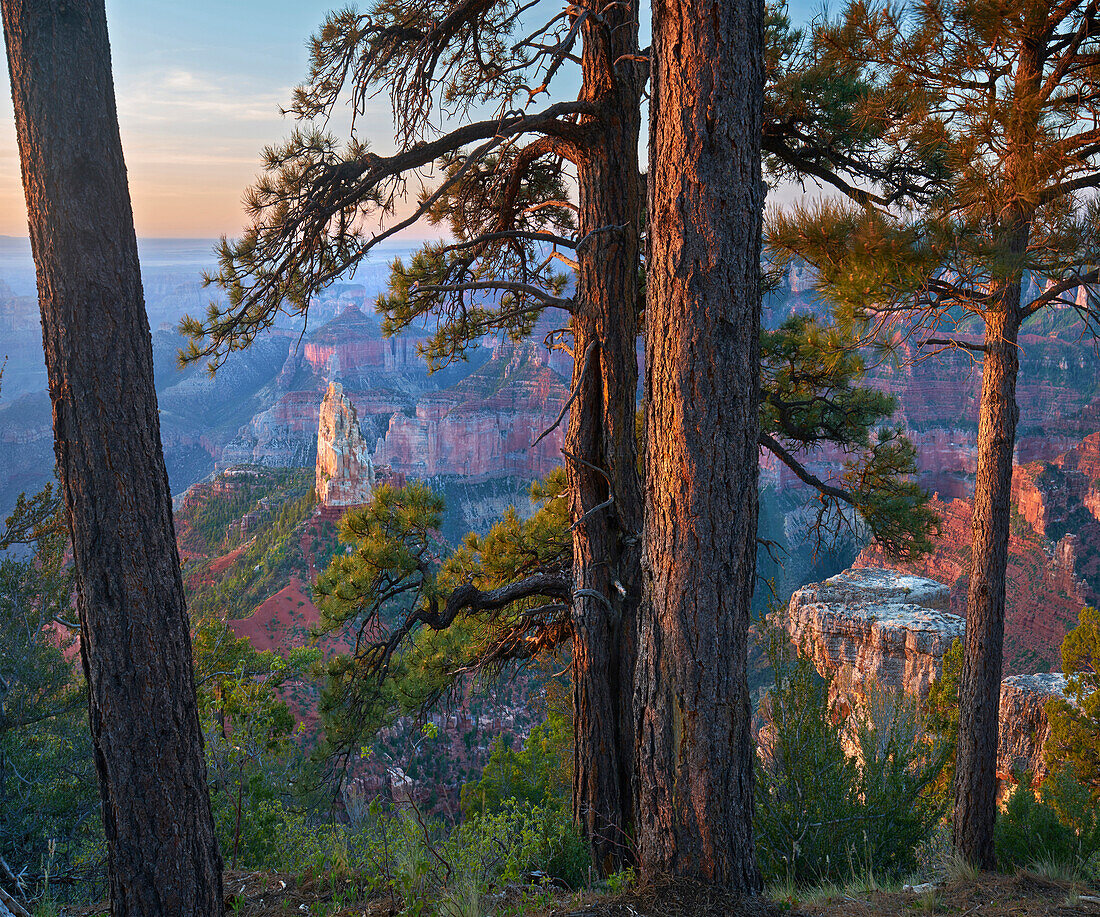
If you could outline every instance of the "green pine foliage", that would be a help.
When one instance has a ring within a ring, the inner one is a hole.
[[[210,356],[212,370],[233,350],[245,347],[281,313],[306,314],[312,297],[360,263],[371,249],[404,223],[390,218],[415,175],[423,190],[416,203],[417,215],[449,226],[454,240],[425,246],[408,264],[395,264],[390,292],[378,302],[391,332],[431,313],[438,329],[425,351],[433,365],[461,356],[476,337],[497,331],[524,337],[547,305],[562,305],[565,282],[551,252],[575,248],[575,206],[570,200],[574,152],[561,156],[563,138],[574,135],[581,102],[533,103],[558,92],[555,76],[573,68],[584,44],[577,29],[562,28],[562,10],[504,0],[465,6],[432,0],[410,20],[407,7],[385,0],[374,0],[364,12],[348,9],[332,12],[310,42],[310,72],[288,111],[301,123],[284,142],[264,150],[264,172],[245,197],[252,224],[239,239],[220,242],[218,273],[206,279],[225,289],[227,304],[212,304],[204,318],[186,317],[180,328],[192,341],[180,357],[184,363]],[[353,128],[346,144],[318,127],[345,101],[361,112],[366,99],[387,92],[393,104],[396,153],[378,156]],[[434,169],[438,181],[424,186],[425,170]],[[370,228],[380,217],[390,225],[373,233]],[[453,129],[438,130],[441,118]]]
[[[359,637],[355,655],[335,658],[328,666],[322,706],[329,752],[358,754],[364,739],[398,716],[418,712],[458,687],[463,677],[479,672],[495,674],[507,665],[551,652],[568,636],[565,609],[556,602],[533,595],[491,612],[468,606],[445,622],[438,607],[461,585],[487,591],[547,568],[565,569],[571,555],[564,496],[564,473],[559,470],[531,488],[539,509],[526,520],[511,509],[484,537],[470,533],[460,548],[450,553],[437,534],[443,511],[442,499],[421,483],[398,489],[380,487],[369,505],[348,512],[340,522],[340,534],[349,551],[338,552],[314,589],[322,616],[321,630],[351,628]]]
[[[809,662],[792,651],[782,634],[770,633],[765,646],[776,679],[762,706],[764,722],[756,772],[756,807],[755,826],[758,860],[766,880],[800,886],[843,881],[862,875],[899,876],[914,866],[917,848],[931,836],[945,809],[934,790],[946,758],[947,746],[929,734],[915,706],[903,697],[871,696],[867,710],[855,711],[850,723],[829,699],[829,682],[819,677]]]
[[[1100,850],[1100,810],[1095,803],[1094,789],[1083,781],[1071,763],[1066,763],[1049,773],[1041,788],[1041,800],[1052,808],[1060,821],[1070,832],[1072,839],[1071,852],[1073,856],[1071,865],[1076,869],[1097,873],[1096,855]]]
[[[937,140],[914,131],[911,100],[880,80],[864,61],[828,39],[828,24],[816,19],[808,30],[792,28],[786,3],[769,4],[766,13],[766,60],[764,148],[766,172],[774,183],[802,182],[809,176],[832,187],[860,205],[885,206],[902,199],[923,200],[934,194],[946,176]]]
[[[47,897],[94,892],[105,853],[96,776],[87,726],[85,686],[71,659],[75,638],[71,601],[74,580],[67,560],[68,534],[61,495],[52,483],[32,498],[21,497],[0,533],[0,551],[16,546],[22,550],[0,556],[0,855],[16,872],[26,871],[28,893]],[[62,886],[50,885],[47,876],[64,881]]]
[[[1100,849],[1100,816],[1089,791],[1070,766],[1050,773],[1036,793],[1030,775],[1024,775],[1013,789],[995,823],[995,845],[998,867],[1004,872],[1048,863],[1060,866],[1076,875],[1094,873],[1094,857]]]
[[[938,532],[940,520],[929,505],[929,496],[914,480],[916,451],[901,429],[887,423],[898,406],[894,397],[862,385],[868,348],[836,321],[827,323],[805,314],[790,317],[775,330],[761,332],[762,369],[761,427],[765,445],[795,468],[801,455],[826,443],[841,447],[849,456],[837,481],[820,481],[811,476],[803,478],[818,489],[819,511],[815,528],[819,539],[854,525],[849,509],[857,512],[871,536],[891,554],[908,559],[932,552],[931,536]]]
[[[436,579],[440,554],[445,548],[436,535],[442,521],[443,501],[424,484],[415,482],[402,488],[383,485],[373,495],[370,504],[348,511],[339,522],[340,539],[352,549],[347,553],[337,553],[324,573],[318,579],[315,587],[323,631],[341,628],[351,623],[357,625],[359,636],[370,636],[366,628],[394,623],[403,609],[439,597]]]
[[[1060,862],[1072,860],[1074,840],[1071,830],[1061,823],[1053,807],[1038,797],[1032,788],[1029,780],[1024,780],[1014,788],[997,820],[995,827],[995,846],[999,868],[1008,871],[1023,867],[1044,858]]]
[[[1070,768],[1080,782],[1088,787],[1094,802],[1100,802],[1100,609],[1086,607],[1081,610],[1078,625],[1067,633],[1061,648],[1063,670],[1068,677],[1068,701],[1057,698],[1048,701],[1047,710],[1051,731],[1044,750],[1046,758],[1052,769]]]
[[[222,851],[231,867],[266,864],[272,844],[272,801],[291,806],[305,802],[305,755],[297,743],[295,721],[280,690],[299,678],[308,677],[311,667],[320,660],[320,652],[311,646],[293,650],[285,657],[275,652],[257,652],[246,638],[236,638],[224,620],[206,616],[194,623],[193,647],[200,716],[204,734],[212,806]]]
[[[923,193],[914,193],[905,180],[909,173],[866,173],[857,192],[842,199],[819,199],[772,212],[767,231],[769,246],[777,261],[799,256],[815,267],[820,289],[853,326],[907,323],[914,343],[931,337],[931,348],[955,346],[937,335],[982,331],[983,320],[1007,307],[1018,311],[1025,327],[1045,327],[1042,312],[1063,314],[1065,330],[1100,332],[1095,304],[1096,260],[1100,208],[1089,192],[1100,184],[1091,118],[1100,90],[1093,61],[1098,39],[1087,26],[1092,15],[1087,4],[1051,5],[1040,0],[1011,0],[989,4],[861,2],[849,4],[839,18],[819,24],[811,38],[815,53],[866,85],[854,108],[882,158],[911,155],[926,179]],[[1030,302],[1021,299],[1020,284],[1028,275],[1049,282]],[[1074,298],[1082,284],[1090,290],[1087,303]]]
[[[545,721],[533,729],[518,752],[498,739],[478,781],[463,786],[461,793],[462,812],[467,817],[499,812],[509,799],[541,807],[554,807],[566,812],[570,808],[573,764],[573,731],[571,718],[553,710]]]
[[[569,305],[565,297],[569,276],[557,267],[558,261],[541,253],[546,242],[571,237],[577,228],[573,212],[564,202],[569,200],[568,180],[560,162],[539,158],[523,167],[517,160],[520,151],[514,150],[472,162],[457,154],[443,156],[444,192],[428,209],[425,215],[433,225],[446,225],[455,241],[427,242],[407,263],[398,258],[392,263],[388,293],[379,297],[376,307],[383,320],[383,332],[391,335],[431,318],[436,330],[421,350],[431,371],[463,357],[483,336],[504,332],[516,341],[528,338],[548,304]],[[497,242],[492,237],[507,225],[511,238]],[[459,288],[474,295],[469,298],[454,295]],[[502,204],[508,215],[501,215]]]

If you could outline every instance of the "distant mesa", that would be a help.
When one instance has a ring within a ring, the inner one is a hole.
[[[333,382],[329,386],[321,405],[317,439],[316,490],[320,503],[327,507],[346,507],[367,504],[370,500],[377,483],[375,471],[367,446],[361,431],[355,407],[345,394],[341,383]]]

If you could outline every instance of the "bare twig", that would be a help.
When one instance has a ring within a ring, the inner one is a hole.
[[[529,448],[532,448],[559,426],[570,407],[579,395],[581,383],[586,376],[592,354],[597,345],[597,340],[592,340],[585,350],[584,362],[576,386],[570,397],[562,408],[552,425],[545,430],[531,443]]]

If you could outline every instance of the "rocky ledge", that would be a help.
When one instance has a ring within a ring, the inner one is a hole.
[[[776,620],[822,675],[831,677],[831,697],[846,711],[865,705],[873,688],[925,697],[932,683],[941,674],[943,657],[955,639],[964,638],[965,620],[946,610],[950,603],[950,587],[933,580],[878,568],[851,569],[820,583],[807,585],[793,594],[786,612],[780,612]],[[1050,731],[1044,707],[1052,696],[1065,696],[1065,676],[1058,674],[1015,675],[1001,682],[998,775],[1006,779],[1019,769],[1033,772],[1039,781],[1046,775],[1041,749]]]
[[[881,569],[869,568],[846,571],[823,582],[809,585],[794,593],[782,623],[796,645],[809,657],[820,672],[834,674],[834,699],[847,700],[836,694],[842,690],[865,696],[870,685],[894,691],[904,691],[925,696],[940,670],[942,658],[956,638],[964,636],[964,620],[945,610],[950,605],[950,587],[928,579]]]
[[[1003,779],[1011,777],[1018,772],[1031,772],[1039,783],[1048,773],[1042,754],[1043,747],[1051,731],[1045,709],[1047,702],[1053,697],[1066,697],[1067,681],[1063,673],[1039,673],[1041,674],[1011,676],[1002,681],[999,712],[998,775]]]

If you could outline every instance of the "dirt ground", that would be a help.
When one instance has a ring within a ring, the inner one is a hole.
[[[897,892],[875,892],[804,904],[795,904],[792,910],[810,917],[891,917],[940,914],[958,917],[1067,917],[1071,915],[1100,915],[1100,892],[1065,882],[1055,882],[1024,872],[1016,875],[984,874],[974,881],[956,881],[927,893]]]
[[[775,901],[765,898],[743,900],[705,886],[682,882],[635,888],[617,895],[561,894],[547,906],[527,911],[518,910],[505,892],[486,913],[527,917],[920,917],[927,914],[948,917],[1075,917],[1079,915],[1100,915],[1100,891],[1023,872],[1015,875],[984,874],[974,881],[956,881],[922,893],[899,891],[846,892],[808,900]],[[226,914],[235,917],[283,917],[312,914],[327,917],[396,917],[399,911],[387,896],[357,902],[349,886],[270,873],[227,872],[225,878]],[[74,917],[89,917],[104,913],[103,907],[69,912]]]
[[[580,907],[559,906],[540,913],[538,917],[725,917],[906,917],[937,914],[946,917],[1069,917],[1073,915],[1100,915],[1100,892],[1065,883],[1050,881],[1028,873],[1013,876],[983,874],[975,881],[951,883],[923,893],[875,891],[863,894],[847,893],[808,902],[763,900],[743,901],[702,888],[679,884],[657,888],[633,890],[621,896],[593,900]]]

